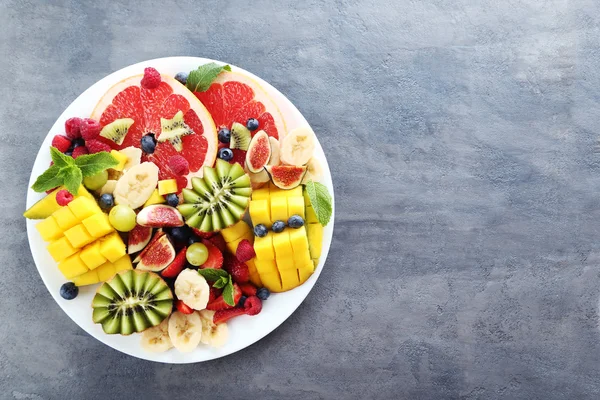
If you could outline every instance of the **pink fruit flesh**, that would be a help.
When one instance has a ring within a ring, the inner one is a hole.
[[[167,267],[174,259],[176,254],[172,244],[165,234],[161,238],[154,242],[150,246],[142,257],[136,268],[140,270],[156,271],[160,271]]]
[[[143,250],[150,241],[152,234],[152,227],[145,227],[140,225],[136,225],[136,227],[129,233],[128,238],[128,254],[132,254],[137,252]]]
[[[179,211],[173,207],[165,205],[151,205],[141,210],[137,217],[137,223],[143,226],[155,228],[164,227],[178,227],[183,226],[184,223],[183,218]]]
[[[250,171],[256,173],[261,171],[268,162],[271,156],[271,150],[269,138],[266,133],[261,131],[253,138],[246,156],[246,163]]]
[[[304,166],[299,167],[295,166],[267,166],[266,168],[271,177],[273,183],[278,187],[282,189],[292,189],[298,186],[301,182],[306,172],[306,167]]]

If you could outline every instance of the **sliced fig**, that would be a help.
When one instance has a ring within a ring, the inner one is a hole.
[[[137,224],[147,227],[157,228],[162,227],[179,227],[185,225],[181,213],[176,208],[162,204],[154,204],[156,205],[151,205],[144,208],[137,214]]]
[[[292,166],[283,165],[279,166],[266,166],[265,168],[271,177],[273,184],[281,189],[292,189],[300,185],[305,174],[307,169],[306,166]]]
[[[166,268],[175,259],[176,253],[174,248],[167,235],[164,234],[147,246],[142,255],[139,256],[140,260],[135,268],[138,270],[142,270],[158,272]]]
[[[138,263],[141,259],[147,252],[152,246],[158,240],[163,236],[167,234],[161,230],[163,229],[158,229],[153,236],[151,240],[147,246],[143,249],[141,253],[137,255],[137,256],[133,261],[133,263]]]
[[[133,230],[129,232],[128,237],[128,254],[132,254],[137,252],[143,250],[148,243],[149,243],[152,236],[152,228],[139,225],[136,225]]]
[[[246,155],[246,165],[249,171],[255,173],[262,171],[269,161],[271,156],[271,146],[268,135],[262,130],[255,134],[250,143]]]

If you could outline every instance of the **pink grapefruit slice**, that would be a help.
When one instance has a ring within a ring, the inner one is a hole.
[[[257,81],[243,74],[233,71],[225,71],[219,74],[206,92],[195,92],[196,97],[203,103],[210,113],[218,129],[225,128],[230,129],[234,121],[245,125],[249,118],[256,118],[259,122],[259,128],[253,132],[264,130],[269,136],[279,139],[283,138],[286,132],[285,122],[277,105]]]
[[[183,149],[178,151],[167,141],[157,144],[153,154],[143,156],[144,160],[154,162],[159,167],[159,180],[177,178],[181,188],[187,186],[191,177],[202,176],[202,167],[206,165],[210,167],[214,164],[218,145],[217,132],[214,121],[205,106],[184,86],[170,76],[161,75],[162,81],[157,88],[149,89],[141,87],[140,82],[144,75],[137,75],[126,79],[116,84],[107,91],[96,105],[91,117],[99,121],[102,127],[120,118],[132,118],[134,122],[121,145],[105,139],[101,139],[115,149],[120,149],[131,146],[141,148],[141,139],[145,134],[154,133],[156,138],[160,138],[161,128],[161,118],[172,119],[178,111],[182,111],[185,123],[193,130],[194,134],[182,136]],[[174,155],[181,155],[189,162],[190,172],[184,182],[169,167],[169,158]]]

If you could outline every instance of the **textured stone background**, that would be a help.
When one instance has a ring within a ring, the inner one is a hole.
[[[226,398],[351,399],[591,399],[600,397],[600,334],[598,330],[600,186],[600,156],[594,152],[598,135],[600,79],[599,8],[598,1],[538,0],[506,1],[489,0],[269,1],[118,1],[0,1],[0,140],[2,217],[0,308],[0,399]],[[326,267],[311,295],[288,321],[258,344],[227,358],[197,365],[171,366],[136,360],[106,347],[75,326],[52,300],[37,273],[30,254],[22,218],[29,172],[40,143],[55,119],[79,93],[110,72],[141,60],[170,55],[198,55],[232,62],[269,80],[295,103],[317,131],[330,162],[336,188],[337,206],[335,237]]]

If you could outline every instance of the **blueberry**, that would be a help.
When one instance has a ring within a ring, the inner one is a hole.
[[[193,235],[189,238],[188,243],[188,245],[192,245],[194,243],[201,242],[202,239],[197,236]]]
[[[192,232],[190,228],[186,226],[181,226],[183,227],[176,227],[172,228],[170,234],[173,239],[177,242],[179,242],[183,243],[188,242],[188,241],[192,235]]]
[[[298,215],[292,215],[288,220],[288,225],[289,227],[297,229],[303,226],[304,225],[304,221],[302,217]]]
[[[244,307],[244,304],[247,298],[246,296],[242,295],[237,305],[237,306],[242,307]]]
[[[272,226],[272,231],[276,233],[279,233],[283,231],[285,227],[285,223],[283,221],[279,220],[278,220],[274,222]]]
[[[100,196],[99,200],[99,204],[102,209],[107,210],[113,207],[114,205],[114,199],[113,195],[109,193],[105,193]]]
[[[266,288],[263,287],[263,288],[258,289],[256,295],[259,299],[264,300],[262,301],[267,300],[270,295],[270,291]]]
[[[260,237],[264,237],[268,234],[268,230],[265,225],[261,224],[257,224],[254,228],[254,232],[255,236]]]
[[[233,153],[231,149],[227,148],[220,148],[218,152],[218,158],[219,158],[225,161],[230,161],[233,157]]]
[[[68,283],[63,284],[60,289],[60,296],[67,300],[71,300],[77,297],[79,290],[77,286],[72,282],[68,282]]]
[[[188,73],[184,72],[180,72],[176,74],[174,78],[178,81],[184,85],[186,85],[186,84],[188,77]]]
[[[218,133],[218,138],[221,143],[230,143],[231,133],[229,129],[225,128],[221,128]]]
[[[246,126],[248,130],[253,131],[257,130],[259,126],[259,124],[258,120],[254,118],[251,118],[247,120]]]
[[[179,203],[179,198],[176,193],[171,193],[166,196],[166,199],[169,206],[176,207]]]
[[[72,157],[72,151],[70,148],[70,151],[65,152],[65,155],[71,157]]]
[[[85,140],[82,138],[76,138],[72,143],[73,148],[78,148],[76,147],[84,146],[85,144]]]
[[[156,140],[154,136],[155,135],[151,133],[146,135],[141,138],[141,148],[145,153],[150,154],[154,153],[156,145]]]

